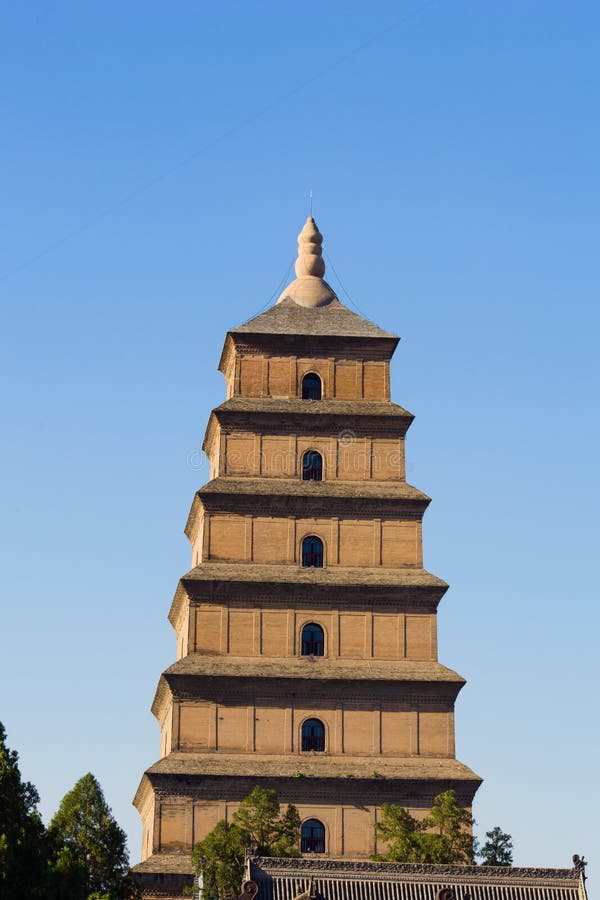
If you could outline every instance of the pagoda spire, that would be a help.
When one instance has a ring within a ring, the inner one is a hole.
[[[322,247],[323,238],[313,217],[309,215],[298,237],[298,257],[295,264],[295,270],[297,277],[314,276],[322,278],[325,272],[325,265],[322,255]]]
[[[319,307],[327,305],[337,298],[332,288],[324,281],[325,263],[322,257],[322,248],[323,238],[314,219],[311,214],[307,219],[298,237],[298,255],[295,266],[296,279],[289,284],[284,290],[277,301],[279,303],[288,298],[292,299],[296,304],[306,307]]]

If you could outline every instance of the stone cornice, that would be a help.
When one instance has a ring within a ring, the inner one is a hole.
[[[402,521],[421,521],[430,501],[427,496],[408,485],[399,484],[397,491],[388,490],[385,494],[383,485],[379,496],[375,490],[361,490],[362,484],[343,484],[339,482],[306,482],[290,479],[273,479],[269,481],[261,479],[231,479],[223,477],[208,483],[196,493],[184,531],[190,540],[194,540],[198,519],[202,512],[288,517],[329,517],[335,508],[335,518],[366,519],[378,518],[395,519]]]
[[[168,619],[174,629],[176,629],[179,620],[186,605],[189,606],[190,598],[182,582],[180,580],[174,594],[168,615]]]
[[[140,814],[141,814],[145,805],[153,796],[153,789],[152,784],[145,772],[141,779],[133,799],[133,804]]]
[[[179,583],[173,598],[168,618],[175,630],[185,608],[216,604],[241,608],[288,609],[292,607],[298,610],[321,608],[325,610],[340,609],[339,587],[335,585],[306,586],[302,584],[260,583],[237,580],[188,581],[184,578]],[[360,586],[343,586],[343,611],[351,611],[413,613],[434,613],[447,587],[424,586],[405,586],[387,589],[379,587],[371,589]]]
[[[417,710],[451,712],[457,695],[463,685],[434,684],[430,685],[417,684],[377,683],[378,697],[376,702],[366,683],[357,688],[351,681],[323,684],[299,680],[294,684],[283,679],[281,684],[261,684],[245,685],[230,679],[219,677],[192,678],[183,676],[161,676],[151,711],[157,719],[172,702],[192,701],[226,702],[244,706],[260,705],[277,707],[282,702],[291,707],[298,699],[298,691],[303,691],[307,702],[314,704],[325,702],[344,708],[357,709],[362,704],[372,710],[405,707],[407,712]],[[351,690],[355,705],[344,703]],[[169,695],[163,688],[168,683]]]
[[[173,701],[173,693],[167,680],[163,675],[161,675],[155,693],[151,706],[151,711],[160,725],[164,716],[168,711]]]
[[[310,341],[310,351],[313,356],[318,356],[371,361],[388,361],[393,354],[399,339],[394,335],[376,336],[346,335],[316,335],[288,334],[260,332],[256,333],[249,332],[241,333],[232,330],[227,333],[218,366],[219,370],[224,373],[227,369],[233,354],[283,356],[307,356],[307,340]]]

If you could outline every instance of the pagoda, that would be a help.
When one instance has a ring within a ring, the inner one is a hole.
[[[438,662],[436,610],[448,584],[423,569],[422,520],[430,498],[405,481],[405,436],[414,416],[390,400],[390,361],[399,339],[344,306],[323,277],[322,237],[312,216],[300,231],[296,276],[273,307],[227,334],[219,365],[226,382],[226,401],[211,412],[203,446],[210,463],[210,481],[196,492],[185,530],[192,547],[192,568],[179,581],[169,615],[177,640],[177,661],[161,675],[152,707],[161,729],[160,759],[144,773],[134,801],[143,821],[142,861],[135,870],[147,896],[177,897],[191,872],[190,851],[222,818],[230,819],[242,799],[257,785],[276,789],[281,803],[295,803],[302,819],[301,852],[314,857],[367,859],[379,849],[375,826],[383,802],[400,804],[422,818],[438,793],[453,787],[460,804],[469,809],[481,779],[455,757],[454,704],[465,679]]]

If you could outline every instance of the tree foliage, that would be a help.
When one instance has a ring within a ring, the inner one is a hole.
[[[18,765],[18,754],[6,747],[6,731],[0,722],[0,897],[4,900],[125,900],[138,897],[139,893],[130,874],[124,833],[114,819],[96,779],[90,774],[84,776],[64,798],[47,831],[36,808],[40,798],[34,786],[22,780]]]
[[[512,836],[502,831],[500,827],[496,826],[485,834],[486,840],[482,847],[480,852],[481,864],[487,866],[510,866],[513,862],[513,849]]]
[[[227,890],[238,893],[243,880],[246,849],[255,844],[258,855],[279,856],[300,856],[298,846],[301,820],[295,806],[291,804],[282,812],[276,791],[257,786],[242,802],[229,823],[223,820],[199,843],[195,845],[192,856],[196,872],[202,876],[203,900],[217,900]]]
[[[240,827],[235,824],[221,820],[209,834],[193,847],[192,858],[196,873],[202,876],[202,900],[215,900],[219,897],[223,897],[225,890],[238,894],[244,875],[245,850],[247,846],[246,836]]]
[[[376,832],[388,845],[385,855],[377,857],[387,861],[406,862],[412,863],[423,862],[421,847],[421,830],[420,823],[403,807],[385,802],[382,806],[380,817],[376,824]]]
[[[247,846],[255,842],[259,855],[282,856],[299,856],[298,844],[301,820],[294,804],[289,804],[282,814],[276,791],[256,786],[253,790],[242,802],[233,817],[234,824],[240,828],[247,838]]]
[[[32,784],[22,780],[18,764],[18,753],[6,746],[6,731],[0,722],[0,895],[7,900],[32,900],[43,895],[44,880],[46,872],[47,849],[45,831],[37,806],[40,797]]]
[[[385,855],[378,857],[388,861],[415,863],[429,863],[444,864],[473,862],[474,852],[474,842],[472,834],[473,819],[470,813],[458,805],[454,790],[449,790],[436,796],[431,811],[422,821],[417,820],[405,808],[391,804],[383,804],[381,818],[376,824],[376,832],[388,845]]]
[[[72,790],[66,794],[48,829],[48,833],[54,859],[52,870],[58,893],[73,900],[128,900],[138,894],[129,872],[129,864],[125,834],[115,820],[102,792],[100,785],[92,774],[87,774],[77,782]]]
[[[432,809],[427,817],[423,821],[423,827],[427,829],[423,836],[429,844],[433,856],[439,857],[432,861],[443,863],[472,863],[474,856],[474,843],[472,832],[474,821],[469,811],[462,808],[457,802],[454,790],[448,790],[435,797]]]

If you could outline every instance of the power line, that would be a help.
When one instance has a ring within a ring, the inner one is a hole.
[[[0,275],[0,282],[23,270],[97,224],[135,199],[172,175],[184,168],[231,136],[245,128],[348,61],[353,57],[366,49],[384,35],[405,24],[431,6],[440,0],[427,0],[406,15],[372,35],[309,78],[304,80],[288,91],[280,95],[260,109],[246,117],[208,141],[195,151],[123,196],[100,212],[47,246],[43,249]]]
[[[335,268],[331,259],[328,253],[324,251],[328,266],[330,267],[333,272],[343,291],[347,297],[351,304],[356,310],[363,318],[367,319],[367,317],[353,300],[343,283]]]

